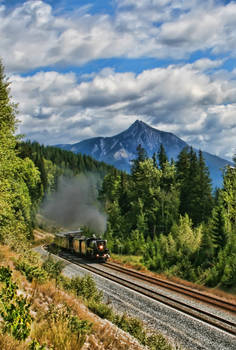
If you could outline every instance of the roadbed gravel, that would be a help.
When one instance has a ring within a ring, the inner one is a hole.
[[[236,349],[236,337],[205,323],[161,303],[153,300],[116,283],[108,280],[102,277],[87,271],[83,268],[65,260],[66,265],[62,273],[68,277],[82,276],[88,274],[92,275],[99,289],[103,291],[104,297],[104,301],[112,305],[117,312],[125,312],[132,316],[142,319],[148,328],[162,334],[168,339],[170,343],[181,345],[181,349],[192,350],[232,350]],[[203,303],[198,303],[190,298],[181,296],[177,293],[168,291],[164,288],[152,287],[155,291],[159,290],[164,294],[198,307],[208,312],[213,312],[222,317],[223,311],[207,305]],[[232,322],[236,321],[235,317],[232,313],[224,312],[224,317],[228,319]],[[106,271],[108,268],[103,264],[88,263]],[[48,252],[41,248],[35,248],[42,256],[47,256]],[[114,275],[124,275],[115,271]],[[140,282],[140,285],[145,285],[145,282]],[[57,256],[56,259],[62,259]]]

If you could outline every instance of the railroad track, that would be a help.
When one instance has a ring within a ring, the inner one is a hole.
[[[161,293],[140,285],[134,282],[115,275],[106,271],[102,271],[101,269],[95,267],[88,264],[79,262],[74,256],[64,254],[60,256],[82,268],[126,287],[147,297],[162,303],[176,310],[180,311],[197,319],[211,325],[232,335],[236,337],[236,324],[230,321],[209,312],[203,310],[196,307],[169,297]],[[106,263],[105,267],[106,266],[110,267],[114,264]]]
[[[208,295],[200,291],[195,290],[191,288],[169,281],[160,278],[149,276],[134,270],[126,268],[122,266],[115,264],[107,262],[105,266],[109,267],[113,270],[123,273],[149,283],[156,286],[160,286],[165,288],[188,296],[196,300],[205,302],[208,304],[219,307],[224,310],[232,312],[236,314],[236,304],[230,302],[225,300],[223,300],[217,297]]]

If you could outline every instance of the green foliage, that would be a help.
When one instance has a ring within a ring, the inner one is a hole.
[[[76,335],[78,340],[77,345],[80,350],[85,341],[86,335],[91,333],[92,327],[92,323],[86,320],[81,320],[75,315],[73,313],[72,309],[68,305],[64,304],[57,305],[51,304],[45,317],[47,321],[49,328],[55,326],[59,324],[63,324],[64,330]],[[57,340],[60,342],[60,339]]]
[[[51,350],[46,346],[48,345],[41,345],[38,341],[34,339],[30,344],[28,348],[28,350]]]
[[[65,266],[65,263],[62,261],[56,261],[49,255],[47,259],[44,262],[42,266],[42,268],[46,271],[50,278],[57,280],[59,277],[62,271]]]
[[[3,332],[11,334],[15,339],[20,340],[25,340],[28,336],[30,332],[30,328],[32,320],[29,309],[30,305],[25,298],[21,295],[17,296],[17,291],[18,287],[12,280],[12,273],[10,269],[5,267],[0,267],[0,281],[3,285],[2,289],[0,293],[0,314],[3,320]]]
[[[102,292],[97,289],[94,279],[89,275],[87,275],[83,277],[76,277],[71,279],[69,285],[67,283],[67,288],[73,290],[76,295],[79,296],[83,297],[85,300],[89,301],[93,301],[98,303],[101,302],[102,298]]]
[[[127,332],[133,336],[137,339],[143,344],[145,344],[146,338],[146,333],[144,329],[142,321],[136,318],[128,316],[129,315],[123,314],[120,316],[121,315],[116,315],[116,317],[114,319],[114,323],[120,328],[126,332]]]
[[[111,171],[115,168],[102,162],[97,161],[89,156],[78,154],[74,154],[73,152],[67,151],[54,147],[41,145],[36,142],[26,141],[28,142],[22,142],[17,145],[19,155],[22,159],[29,158],[31,159],[38,169],[40,173],[41,182],[41,186],[37,188],[38,193],[38,197],[42,199],[46,192],[51,192],[56,191],[59,177],[63,176],[68,177],[72,177],[80,173],[93,172],[100,174],[102,178],[109,171]]]
[[[9,83],[5,77],[3,67],[0,61],[0,194],[0,241],[5,242],[13,235],[21,239],[22,235],[25,238],[31,236],[32,225],[35,212],[35,189],[40,181],[38,172],[31,160],[27,158],[23,160],[19,157],[16,151],[17,140],[14,134],[16,127],[16,105],[10,102],[9,91]]]
[[[118,172],[112,172],[105,176],[100,196],[104,202],[108,217],[107,231],[105,236],[108,241],[109,248],[112,252],[120,254],[143,255],[142,263],[149,269],[214,286],[218,284],[229,287],[235,285],[235,262],[234,253],[236,225],[236,167],[227,167],[224,171],[224,183],[223,188],[217,191],[217,196],[214,204],[212,194],[211,181],[201,150],[197,156],[192,148],[185,148],[180,152],[177,163],[169,163],[163,146],[161,146],[158,155],[158,163],[155,153],[152,159],[148,159],[144,149],[139,145],[136,158],[131,169],[131,175],[124,175]]]
[[[158,334],[153,334],[149,336],[148,335],[146,339],[145,344],[151,350],[172,350],[172,346],[169,344],[168,344],[166,340],[162,335]]]
[[[114,313],[112,307],[108,305],[103,303],[99,303],[93,300],[88,303],[88,308],[93,312],[99,316],[99,317],[104,318],[108,320],[113,321],[114,317]]]
[[[217,205],[213,210],[212,214],[212,218],[209,225],[210,229],[211,238],[215,249],[217,253],[220,249],[223,249],[227,241],[227,240],[226,218],[224,212],[224,207],[221,205]]]
[[[224,174],[224,183],[223,188],[218,192],[217,205],[213,211],[213,215],[210,224],[210,231],[215,250],[214,258],[215,258],[213,267],[206,272],[205,280],[207,285],[211,286],[220,285],[224,287],[234,287],[236,284],[236,214],[236,167],[226,167]]]
[[[64,322],[71,331],[76,333],[85,334],[89,333],[91,329],[92,325],[91,323],[85,320],[79,320],[78,316],[73,315],[72,311],[69,306],[65,304],[61,305],[57,305],[51,304],[50,303],[48,311],[46,315],[46,318],[49,324],[52,324],[60,321]]]
[[[167,162],[168,164],[168,159],[163,145],[161,143],[160,148],[158,154],[158,160],[160,168],[163,170],[166,164]]]
[[[29,282],[31,282],[34,280],[35,280],[40,283],[44,283],[48,279],[48,275],[46,271],[44,269],[43,270],[39,264],[33,264],[28,261],[28,259],[22,258],[21,258],[15,262],[15,268],[24,274]]]
[[[207,222],[211,213],[213,207],[213,203],[211,183],[209,172],[205,164],[201,151],[200,150],[198,158],[196,154],[192,149],[184,148],[180,153],[176,164],[177,174],[177,180],[179,184],[180,190],[180,214],[183,216],[186,212],[193,221],[194,225],[198,225],[203,222]]]

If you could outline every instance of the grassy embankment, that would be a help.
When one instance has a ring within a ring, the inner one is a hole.
[[[61,274],[63,263],[53,261],[51,257],[42,262],[39,256],[27,248],[17,252],[6,246],[0,246],[0,293],[8,291],[9,285],[14,286],[16,292],[6,299],[0,294],[0,308],[2,315],[0,322],[0,349],[5,350],[40,350],[53,349],[57,350],[98,349],[115,349],[119,350],[128,349],[140,350],[144,345],[147,349],[168,350],[174,349],[162,335],[148,332],[141,321],[125,314],[117,314],[109,305],[102,303],[102,293],[98,291],[92,278],[88,276],[81,278],[68,279]],[[34,245],[48,242],[52,239],[50,235],[46,235],[42,232],[37,231]],[[7,270],[11,275],[7,283],[3,278]],[[12,313],[11,304],[18,313]],[[26,306],[21,307],[23,299]]]

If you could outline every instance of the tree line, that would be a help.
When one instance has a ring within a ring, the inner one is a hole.
[[[150,269],[212,286],[220,284],[227,286],[233,286],[236,282],[236,167],[227,166],[224,172],[223,189],[218,189],[213,196],[210,176],[201,151],[197,155],[192,148],[184,148],[180,153],[176,162],[168,160],[164,147],[161,145],[160,150],[149,159],[144,149],[139,145],[137,149],[137,158],[133,161],[130,174],[114,171],[105,176],[100,195],[108,214],[108,222],[106,234],[111,250],[116,253],[142,255],[144,264]],[[236,157],[234,161],[236,166]]]
[[[99,162],[87,155],[77,154],[54,147],[40,145],[39,143],[29,141],[23,142],[20,138],[15,136],[15,132],[18,124],[17,116],[17,105],[11,102],[10,89],[10,84],[4,73],[4,68],[0,60],[0,241],[4,243],[8,243],[13,246],[18,242],[23,240],[32,238],[32,231],[35,225],[35,218],[41,203],[47,194],[57,191],[58,181],[61,176],[71,178],[81,173],[95,172],[102,179],[113,167],[102,162]]]
[[[118,170],[113,167],[95,160],[88,156],[76,154],[53,147],[39,145],[35,142],[23,142],[14,135],[17,125],[17,106],[11,102],[9,84],[4,74],[4,68],[0,61],[0,241],[14,246],[18,241],[31,238],[37,212],[40,204],[46,194],[57,190],[59,176],[73,177],[82,172],[94,171],[100,174],[103,181],[99,196],[103,203],[108,216],[107,230],[105,234],[111,251],[116,253],[142,255],[144,264],[151,269],[213,286],[220,284],[224,286],[234,286],[236,281],[236,167],[227,167],[224,171],[223,187],[213,195],[209,173],[200,150],[197,155],[192,148],[186,148],[181,151],[176,162],[168,160],[163,145],[151,159],[140,145],[137,149],[137,158],[133,160],[130,174]],[[233,163],[236,165],[236,156]]]

